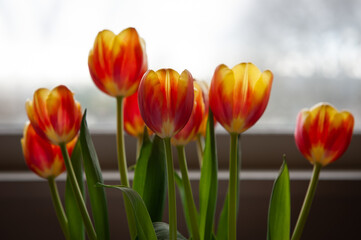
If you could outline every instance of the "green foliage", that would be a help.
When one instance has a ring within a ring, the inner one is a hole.
[[[80,210],[77,206],[77,202],[72,189],[70,180],[68,175],[66,182],[65,199],[65,207],[68,220],[69,230],[70,236],[70,240],[84,240],[85,236],[84,226]],[[71,160],[80,190],[82,191],[83,199],[85,195],[84,192],[83,173],[81,163],[82,158],[80,140],[78,140],[74,148],[71,156]]]
[[[118,189],[122,191],[124,196],[128,199],[131,204],[135,218],[137,232],[138,234],[137,239],[142,240],[156,240],[157,238],[151,219],[146,206],[140,195],[134,190],[130,188],[126,187],[118,186],[106,185],[99,183],[98,182],[98,186],[101,186],[109,188],[113,188]]]
[[[162,220],[164,205],[166,197],[167,183],[166,162],[166,158],[164,144],[161,138],[155,135],[153,142],[148,138],[147,131],[145,131],[142,147],[141,148],[134,175],[133,189],[137,191],[142,198],[148,210],[150,216],[153,222],[158,222]]]
[[[212,236],[217,198],[218,180],[218,165],[216,149],[213,114],[210,108],[209,113],[207,126],[205,146],[202,166],[201,173],[199,189],[200,209],[200,222],[199,226],[201,239],[207,240],[212,238]]]
[[[289,174],[287,164],[285,158],[283,162],[278,176],[274,183],[270,201],[268,217],[268,225],[267,240],[285,240],[290,239],[290,185]]]
[[[86,176],[87,183],[90,201],[92,210],[92,214],[94,221],[95,228],[98,238],[103,240],[110,239],[109,230],[108,216],[107,203],[104,189],[96,187],[96,183],[103,183],[103,180],[99,163],[97,155],[89,132],[86,121],[86,112],[85,112],[82,120],[80,134],[80,139],[83,159],[83,163]]]

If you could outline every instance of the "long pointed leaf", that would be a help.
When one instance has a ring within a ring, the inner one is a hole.
[[[157,136],[154,137],[153,142],[150,141],[146,134],[145,135],[142,146],[135,170],[133,188],[139,193],[146,205],[149,213],[153,222],[158,222],[162,220],[164,205],[166,197],[167,183],[166,162],[164,145],[162,139]]]
[[[289,174],[287,164],[285,158],[281,167],[280,172],[276,180],[275,180],[271,196],[268,217],[268,227],[267,240],[283,240],[290,239],[290,185]]]
[[[199,223],[201,239],[207,240],[212,238],[213,227],[214,223],[214,219],[217,197],[218,181],[217,177],[218,169],[218,165],[216,149],[213,114],[210,108],[209,113],[207,127],[205,147],[199,187],[200,211],[200,225]]]
[[[84,226],[81,213],[78,208],[76,200],[70,184],[71,184],[68,176],[66,181],[65,200],[65,204],[66,212],[68,219],[70,239],[73,240],[81,240],[85,238]],[[84,193],[84,188],[83,173],[81,163],[82,156],[81,153],[81,148],[80,141],[79,138],[74,148],[71,156],[71,160],[78,184],[84,198],[85,194]]]
[[[134,213],[136,224],[137,231],[138,235],[137,238],[141,240],[157,240],[157,239],[153,225],[149,214],[146,206],[140,195],[134,190],[130,188],[126,187],[118,186],[106,185],[99,183],[97,184],[100,186],[118,189],[122,191],[123,192],[125,197],[130,201]]]
[[[84,168],[86,176],[87,183],[90,201],[91,205],[95,228],[98,238],[103,240],[110,239],[108,217],[107,202],[104,189],[96,187],[96,183],[103,183],[103,180],[99,163],[97,155],[89,132],[86,121],[86,113],[85,111],[83,118],[81,126],[80,135],[81,146],[83,159]]]

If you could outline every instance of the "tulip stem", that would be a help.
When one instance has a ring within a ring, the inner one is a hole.
[[[236,133],[231,133],[230,159],[229,170],[229,188],[228,190],[229,194],[228,205],[229,203],[228,212],[228,239],[231,240],[236,240],[236,234],[237,210],[238,176],[238,171],[237,156],[238,150],[237,152],[238,142],[238,134]]]
[[[169,218],[169,239],[172,240],[176,240],[177,238],[177,225],[176,204],[175,184],[174,175],[174,169],[172,155],[172,151],[170,142],[170,138],[164,138],[164,141],[166,153],[167,170],[168,184],[168,196]]]
[[[49,179],[48,177],[48,183],[50,188],[52,200],[55,210],[56,214],[62,230],[64,234],[66,239],[68,240],[70,239],[68,223],[68,220],[66,215],[59,195],[58,190],[54,177],[50,177]]]
[[[191,187],[188,175],[187,163],[186,162],[185,151],[184,146],[177,146],[178,158],[179,166],[181,171],[183,184],[184,185],[185,195],[188,207],[188,213],[190,218],[192,239],[196,240],[200,239],[198,223],[197,218],[197,210],[194,201]]]
[[[137,137],[137,141],[136,152],[136,161],[138,160],[140,153],[143,142],[143,136],[141,135]]]
[[[124,137],[124,130],[123,107],[124,97],[116,97],[117,103],[117,147],[118,165],[120,176],[121,184],[127,187],[130,187],[127,170],[127,166],[125,150]],[[136,230],[136,226],[135,219],[131,205],[131,204],[127,198],[123,198],[125,207],[128,225],[129,230],[131,239],[135,239],[137,234]]]
[[[197,154],[200,170],[202,167],[203,158],[204,150],[204,140],[202,135],[201,134],[197,134],[196,140]]]
[[[308,188],[298,219],[292,236],[291,240],[299,240],[301,237],[306,221],[310,211],[311,206],[315,193],[319,177],[319,174],[322,167],[322,165],[318,163],[314,163],[314,166],[312,175]]]
[[[69,177],[72,189],[79,209],[81,213],[85,228],[88,236],[90,240],[96,240],[97,236],[88,212],[83,198],[82,193],[78,184],[75,174],[65,143],[61,143],[63,144],[59,144],[64,160],[66,167],[67,173]]]

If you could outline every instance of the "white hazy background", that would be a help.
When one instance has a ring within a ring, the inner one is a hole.
[[[109,0],[105,1],[65,0],[0,0],[0,132],[21,132],[24,124],[27,119],[24,107],[26,99],[31,98],[36,89],[42,87],[52,88],[60,84],[65,84],[74,92],[76,98],[88,112],[88,121],[92,128],[102,131],[115,129],[115,100],[97,90],[90,77],[87,62],[88,54],[99,31],[107,29],[117,33],[128,27],[136,27],[140,36],[145,38],[150,69],[172,68],[178,71],[189,70],[196,79],[210,81],[217,65],[223,63],[231,67],[241,62],[253,62],[262,70],[270,69],[274,74],[274,83],[268,108],[263,116],[251,131],[286,132],[293,131],[297,113],[303,108],[308,108],[321,101],[329,102],[339,109],[348,109],[354,114],[356,122],[356,131],[361,131],[361,13],[361,1],[353,0],[344,1],[332,0],[301,0],[297,1],[281,0],[266,1],[256,0],[230,1],[190,1],[149,1],[143,0],[129,1]]]

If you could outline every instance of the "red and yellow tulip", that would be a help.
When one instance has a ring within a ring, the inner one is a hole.
[[[262,115],[266,108],[270,95],[273,78],[273,74],[269,70],[262,72],[254,65],[251,63],[242,63],[235,66],[231,69],[224,65],[219,65],[216,69],[212,79],[209,95],[210,106],[217,121],[230,133],[241,133],[253,126]]]
[[[295,132],[295,138],[296,144],[301,153],[313,164],[318,163],[324,166],[338,159],[346,150],[351,140],[354,123],[354,119],[352,114],[346,111],[340,112],[332,106],[326,103],[320,103],[309,109],[304,109],[298,114]]]
[[[194,139],[195,137],[198,132],[205,114],[205,109],[206,109],[203,97],[203,93],[200,84],[197,84],[199,83],[195,81],[193,82],[194,86],[194,100],[192,113],[187,123],[182,130],[179,131],[172,139],[172,144],[177,146],[181,145],[184,146]]]
[[[108,30],[104,30],[98,33],[94,43],[93,49],[90,51],[88,59],[88,64],[91,76],[95,84],[100,90],[109,95],[115,97],[126,97],[131,95],[136,92],[140,81],[148,66],[144,39],[140,38],[135,28],[128,28],[116,35]]]
[[[209,87],[207,83],[203,81],[199,81],[201,82],[198,82],[202,90],[203,100],[205,108],[205,110],[202,117],[202,121],[197,134],[201,134],[204,138],[206,135],[206,130],[208,118],[209,108]],[[214,125],[216,125],[216,121],[214,121]]]
[[[54,144],[61,144],[70,142],[77,134],[79,130],[82,116],[81,107],[79,103],[74,100],[73,94],[66,86],[61,85],[51,90],[43,88],[36,90],[33,97],[33,101],[29,100],[26,103],[26,110],[30,121],[36,132],[42,137],[49,140]]]
[[[60,174],[65,171],[65,166],[60,147],[52,144],[37,134],[31,124],[27,123],[24,129],[24,135],[21,141],[23,152],[25,159],[26,163],[31,170],[39,176],[43,178],[57,177]],[[67,148],[70,155],[74,148],[77,138],[76,136],[72,141],[67,144]]]
[[[161,69],[155,72],[151,70],[147,71],[144,75],[139,86],[138,93],[138,101],[140,111],[146,125],[155,133],[162,138],[169,138],[173,136],[185,126],[192,112],[194,97],[193,78],[189,71],[185,70],[180,74],[174,70],[170,69]]]
[[[138,103],[138,92],[137,92],[132,95],[128,97],[125,98],[124,103],[124,128],[128,134],[133,136],[135,137],[139,137],[143,135],[144,131],[145,124],[143,119],[141,116]]]

